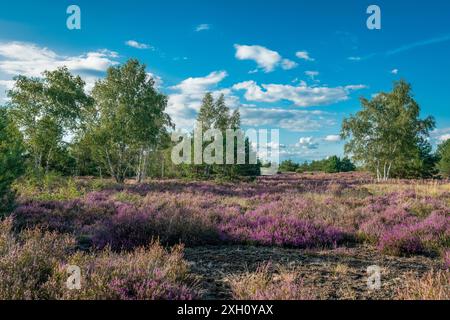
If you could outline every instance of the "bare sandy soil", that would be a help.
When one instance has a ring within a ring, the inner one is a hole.
[[[300,273],[305,287],[311,288],[317,299],[393,299],[397,290],[402,287],[402,279],[408,273],[420,275],[438,266],[435,260],[424,256],[404,257],[393,257],[380,254],[373,248],[366,246],[358,246],[351,248],[317,251],[310,251],[294,249],[245,246],[207,246],[209,247],[186,248],[185,257],[191,265],[191,270],[197,277],[203,290],[205,299],[231,299],[231,292],[228,283],[229,277],[255,271],[259,267],[269,263],[274,266],[280,266]],[[367,267],[377,264],[381,269],[381,290],[369,290],[367,282],[368,278]]]

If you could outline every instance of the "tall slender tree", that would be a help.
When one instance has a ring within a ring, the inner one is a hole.
[[[146,71],[146,66],[133,59],[121,66],[108,68],[106,79],[97,82],[93,90],[93,97],[95,101],[95,113],[86,133],[92,143],[93,153],[96,157],[108,170],[110,174],[116,181],[121,183],[129,174],[134,174],[138,182],[142,181],[146,175],[149,154],[157,149],[162,137],[168,134],[168,128],[172,127],[171,119],[165,112],[167,105],[167,97],[156,90],[154,81]]]

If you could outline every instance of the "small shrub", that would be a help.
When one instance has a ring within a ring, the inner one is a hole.
[[[69,258],[67,265],[78,265],[82,269],[81,290],[67,290],[64,285],[67,278],[66,264],[61,264],[55,271],[52,277],[45,285],[46,289],[54,294],[56,299],[71,300],[184,300],[191,300],[200,296],[194,279],[190,276],[188,266],[183,257],[183,246],[176,246],[167,252],[160,244],[154,242],[145,248],[141,247],[132,252],[119,254],[106,249],[100,252],[88,254],[78,253]]]
[[[74,248],[75,241],[71,237],[59,235],[55,233],[42,233],[38,230],[28,230],[24,232],[17,238],[14,237],[11,230],[13,222],[9,219],[0,223],[0,300],[13,300],[46,299],[51,298],[51,294],[44,289],[44,285],[51,277],[54,269]]]
[[[410,224],[399,224],[385,231],[380,237],[378,246],[382,252],[394,255],[405,255],[425,253],[438,253],[442,250],[450,245],[450,217],[436,212],[435,212],[422,221]]]
[[[231,215],[225,218],[221,223],[219,227],[225,239],[238,242],[248,242],[256,244],[266,245],[289,246],[301,248],[315,248],[335,246],[344,239],[344,233],[333,227],[303,219],[293,215],[271,214],[270,204],[251,211],[244,213],[246,214]]]
[[[75,240],[69,236],[35,230],[28,230],[23,232],[16,238],[12,232],[12,220],[8,219],[0,223],[0,300],[57,299],[116,299],[120,300],[193,299],[199,296],[195,281],[189,274],[188,266],[183,257],[183,246],[176,246],[170,251],[165,250],[160,244],[154,242],[145,248],[138,248],[134,251],[129,253],[114,253],[108,249],[89,253],[75,252]],[[81,290],[69,290],[66,285],[68,277],[67,265],[74,265],[81,268]]]

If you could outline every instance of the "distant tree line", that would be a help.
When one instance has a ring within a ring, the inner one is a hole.
[[[356,167],[348,157],[341,158],[337,156],[332,156],[322,160],[316,160],[309,162],[297,163],[291,160],[286,160],[281,163],[279,169],[282,172],[295,172],[299,173],[308,172],[322,172],[331,173],[348,172],[355,171]]]

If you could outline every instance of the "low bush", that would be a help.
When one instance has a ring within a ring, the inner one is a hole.
[[[48,232],[44,233],[38,230],[26,230],[16,237],[12,231],[12,220],[8,219],[0,223],[0,300],[22,299],[132,299],[145,300],[168,299],[192,299],[198,297],[198,291],[195,282],[189,274],[188,266],[183,257],[183,246],[176,246],[168,252],[161,245],[155,242],[144,248],[137,248],[134,252],[126,253],[115,253],[108,249],[86,253],[75,251],[75,241],[72,237]],[[69,265],[78,266],[81,270],[81,290],[69,290],[66,284],[69,276],[67,269]]]

